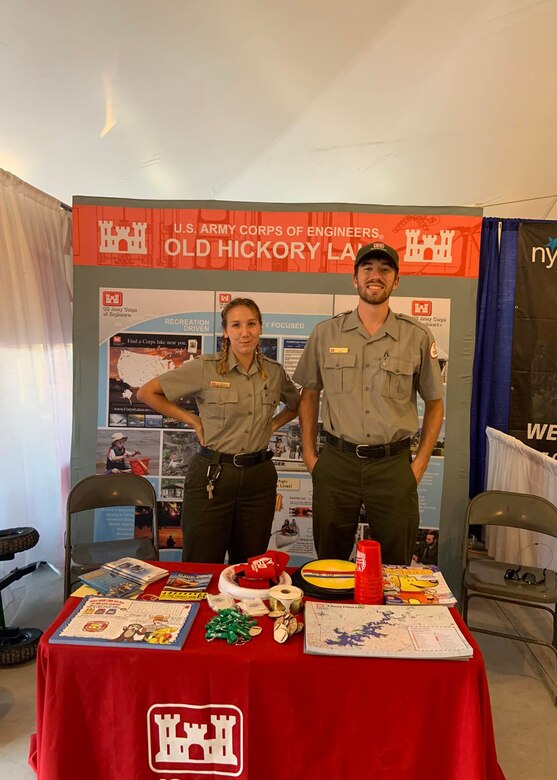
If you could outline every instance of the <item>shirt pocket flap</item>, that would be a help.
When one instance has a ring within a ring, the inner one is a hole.
[[[230,388],[209,388],[204,391],[203,396],[204,403],[215,404],[238,403],[238,391]]]
[[[353,353],[338,353],[336,354],[330,353],[325,355],[324,366],[328,369],[332,369],[353,368],[356,363],[356,355]]]
[[[414,365],[412,361],[403,358],[392,356],[386,356],[383,360],[381,365],[383,369],[393,374],[406,376],[414,374]]]

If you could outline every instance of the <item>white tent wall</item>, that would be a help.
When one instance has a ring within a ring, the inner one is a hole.
[[[213,199],[282,202],[341,202],[484,207],[487,215],[554,217],[557,171],[554,34],[557,24],[557,3],[541,0],[325,0],[233,0],[229,2],[186,0],[127,0],[90,3],[53,0],[46,5],[27,0],[1,2],[0,101],[2,108],[1,166],[67,203],[74,194],[143,198]]]

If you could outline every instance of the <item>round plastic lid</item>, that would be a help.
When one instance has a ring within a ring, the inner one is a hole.
[[[322,598],[326,600],[334,600],[351,599],[354,595],[354,581],[355,563],[339,559],[319,559],[306,563],[293,573],[292,582],[303,590],[305,595],[315,598]]]

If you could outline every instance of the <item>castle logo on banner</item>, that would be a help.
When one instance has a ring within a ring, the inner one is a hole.
[[[127,226],[120,225],[114,226],[113,221],[107,220],[99,220],[98,223],[100,231],[99,250],[100,253],[122,254],[133,254],[140,255],[147,254],[146,232],[147,226],[147,222],[133,222]]]
[[[454,230],[441,230],[439,235],[423,234],[420,241],[421,229],[407,229],[406,232],[407,239],[405,253],[403,258],[404,262],[419,263],[452,263],[452,243],[455,232]]]
[[[159,773],[180,773],[214,774],[235,777],[241,774],[243,767],[243,715],[240,709],[234,705],[218,704],[205,705],[155,704],[147,712],[149,764],[153,771]]]
[[[417,317],[421,316],[430,317],[432,314],[432,300],[412,300],[411,307],[411,312],[412,316]]]
[[[478,277],[481,214],[472,214],[473,209],[461,209],[455,214],[418,214],[390,212],[316,210],[301,204],[267,210],[245,203],[233,208],[224,208],[222,203],[209,204],[186,201],[138,201],[123,202],[117,206],[102,201],[82,203],[76,198],[74,204],[74,264],[133,268],[291,273],[352,274],[355,258],[360,248],[372,241],[380,241],[395,248],[400,258],[401,275]],[[550,262],[557,256],[552,248]]]

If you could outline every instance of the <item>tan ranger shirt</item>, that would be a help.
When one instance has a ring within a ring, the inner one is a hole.
[[[296,411],[299,403],[298,391],[280,364],[264,355],[263,362],[268,377],[261,379],[255,360],[248,372],[237,363],[235,356],[229,352],[229,372],[223,375],[216,373],[220,358],[219,353],[204,355],[186,362],[177,369],[165,373],[158,377],[165,395],[172,402],[186,396],[194,396],[197,402],[207,447],[219,452],[231,454],[254,452],[268,447],[272,426],[271,421],[280,402],[284,402],[289,409]]]
[[[389,311],[386,321],[374,335],[370,337],[355,309],[320,323],[314,328],[293,376],[295,382],[310,389],[323,390],[322,418],[325,430],[338,437],[357,444],[383,444],[408,438],[418,431],[418,421],[416,391],[426,401],[443,398],[443,386],[434,339],[428,328],[412,318]]]

